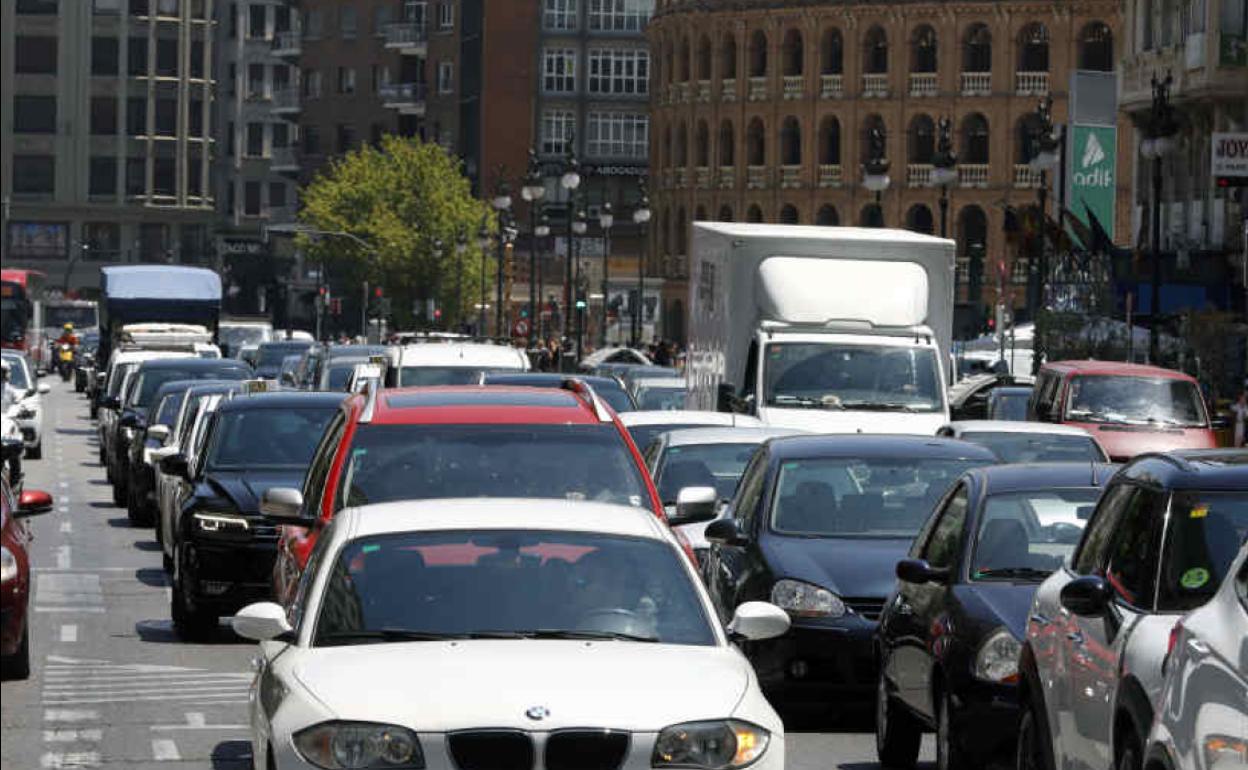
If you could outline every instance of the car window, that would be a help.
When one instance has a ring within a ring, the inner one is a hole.
[[[336,410],[322,407],[265,408],[234,410],[219,416],[218,423],[206,453],[206,467],[216,471],[236,471],[264,468],[306,468],[323,434],[324,428]]]
[[[329,425],[314,455],[303,485],[304,509],[309,515],[320,517],[321,504],[328,475],[330,471],[346,425],[346,415],[340,409]]]
[[[756,451],[745,471],[734,504],[734,516],[740,523],[741,531],[753,532],[756,526],[757,514],[761,506],[761,500],[769,470],[769,456],[766,450]]]
[[[1119,598],[1131,606],[1148,609],[1153,606],[1157,574],[1160,564],[1161,527],[1164,516],[1167,494],[1140,488],[1126,506],[1110,542],[1103,574]]]
[[[1061,566],[1069,556],[1080,539],[1085,523],[1094,507],[1099,493],[1097,488],[1054,488],[992,494],[986,500],[979,520],[971,573],[972,580],[990,580],[1041,579]]]
[[[1248,492],[1207,492],[1195,490],[1175,491],[1172,500],[1166,534],[1167,541],[1158,586],[1158,611],[1186,612],[1201,606],[1211,598],[1223,583],[1240,547],[1248,536]]]
[[[948,568],[954,565],[961,549],[969,499],[969,493],[964,483],[949,498],[942,512],[923,551],[922,556],[931,566],[939,568]]]
[[[717,500],[731,499],[743,472],[758,446],[752,443],[724,443],[670,447],[663,457],[661,464],[654,474],[661,498],[665,504],[674,503],[681,489],[692,486],[711,487],[716,490]]]
[[[288,623],[298,631],[302,620],[306,617],[307,606],[310,599],[312,583],[314,582],[320,563],[333,540],[334,526],[335,522],[331,520],[319,533],[315,544],[301,573],[297,584],[295,593],[287,610]]]
[[[1248,611],[1248,558],[1241,565],[1235,581],[1235,589],[1240,601],[1247,613]]]
[[[1131,484],[1121,483],[1111,485],[1102,497],[1092,516],[1073,560],[1073,569],[1077,574],[1086,575],[1098,573],[1104,564],[1107,549],[1115,529],[1125,507],[1136,493],[1137,488]]]

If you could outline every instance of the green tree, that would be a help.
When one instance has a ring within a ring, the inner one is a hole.
[[[448,155],[440,146],[413,138],[386,135],[378,148],[367,144],[333,162],[302,191],[300,221],[315,230],[350,233],[371,245],[371,250],[345,237],[304,237],[302,245],[312,261],[325,262],[332,285],[349,296],[366,280],[373,286],[382,286],[392,301],[392,317],[402,327],[408,327],[422,315],[413,311],[414,303],[423,309],[426,299],[436,299],[445,326],[473,320],[481,286],[482,256],[477,237],[483,223],[493,232],[495,227],[488,205],[473,197],[468,179],[464,176],[458,160]],[[493,257],[487,254],[484,265],[488,286],[493,269]],[[468,247],[462,251],[455,246],[464,239]]]

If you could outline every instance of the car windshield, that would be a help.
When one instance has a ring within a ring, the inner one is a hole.
[[[706,427],[706,424],[660,423],[628,426],[627,429],[636,446],[643,449],[649,446],[660,434],[682,429],[691,428]]]
[[[863,409],[906,412],[933,412],[943,409],[936,357],[933,349],[815,342],[791,342],[767,344],[764,361],[765,400],[768,405],[787,408],[846,409]]]
[[[999,392],[990,396],[989,412],[987,418],[991,420],[1023,421],[1027,420],[1027,409],[1030,396],[1028,392]]]
[[[652,387],[641,384],[636,389],[636,396],[640,410],[652,411],[679,410],[685,409],[687,391],[685,387],[676,387],[666,386]]]
[[[979,460],[914,457],[836,457],[787,460],[781,463],[774,497],[771,519],[773,529],[779,534],[814,537],[850,537],[911,538],[916,534],[936,504],[959,475],[969,468],[987,464]]]
[[[286,357],[293,355],[302,355],[308,346],[306,345],[283,343],[269,343],[259,346],[256,364],[257,368],[265,367],[276,369],[280,367]]]
[[[1186,490],[1175,492],[1172,499],[1167,534],[1168,544],[1162,562],[1158,591],[1158,612],[1185,612],[1201,606],[1219,589],[1238,551],[1248,537],[1248,491],[1210,492]]]
[[[988,496],[978,525],[971,571],[971,580],[1022,580],[1039,582],[1063,564],[1072,554],[1082,535],[1083,529],[1095,506],[1100,493],[1099,488],[1073,488],[1012,492]]]
[[[248,470],[259,468],[300,468],[308,465],[326,425],[336,411],[336,407],[311,408],[303,407],[284,407],[235,410],[220,414],[209,441],[206,466],[209,471]]]
[[[250,376],[250,371],[244,367],[236,365],[217,366],[200,366],[192,368],[161,368],[138,372],[136,385],[132,388],[130,406],[139,409],[146,408],[161,385],[167,382],[178,380],[243,380]]]
[[[709,486],[715,489],[719,499],[724,500],[732,497],[746,465],[759,445],[753,443],[689,445],[669,447],[663,455],[657,471],[657,483],[661,499],[666,504],[675,504],[680,489],[695,486]]]
[[[66,323],[72,323],[76,329],[98,326],[97,310],[94,305],[45,305],[44,310],[44,327],[53,327],[60,329]]]
[[[228,345],[233,351],[245,344],[258,344],[268,341],[271,336],[271,330],[262,326],[222,326],[219,331],[219,338],[222,343]]]
[[[491,370],[480,367],[439,366],[412,366],[399,369],[399,385],[403,387],[414,386],[448,386],[474,384],[478,383],[483,372]]]
[[[1066,419],[1076,422],[1143,424],[1160,424],[1187,427],[1204,427],[1208,422],[1202,399],[1194,383],[1179,379],[1126,376],[1078,376],[1071,380]]]
[[[411,532],[356,538],[345,545],[329,567],[312,644],[320,646],[466,638],[611,640],[711,646],[717,642],[694,584],[676,549],[662,541],[587,533],[527,530],[493,530],[462,532]]]
[[[23,362],[15,356],[5,356],[5,360],[9,363],[9,382],[12,387],[21,390],[26,390],[31,387],[26,368]]]
[[[1107,458],[1091,436],[1014,432],[988,432],[974,431],[961,434],[960,438],[980,445],[992,451],[1005,463],[1064,462],[1106,462]]]
[[[363,425],[357,431],[340,485],[339,498],[349,506],[400,500],[457,497],[557,498],[645,506],[650,502],[640,469],[611,422],[585,425],[551,424],[529,425],[487,424]]]

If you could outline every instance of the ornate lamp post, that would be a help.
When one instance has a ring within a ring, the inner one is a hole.
[[[603,259],[602,294],[603,298],[602,303],[600,337],[599,347],[606,347],[607,343],[608,310],[609,290],[609,264],[611,249],[610,233],[614,223],[614,218],[611,202],[604,202],[599,217],[599,224],[603,232],[604,240]]]
[[[467,231],[462,228],[458,232],[455,247],[457,264],[456,299],[456,322],[462,326],[465,322],[463,295],[463,283],[464,255],[467,251],[468,243]]]
[[[1045,286],[1049,276],[1047,224],[1047,197],[1048,171],[1060,164],[1059,144],[1054,136],[1054,128],[1052,120],[1052,95],[1046,95],[1038,104],[1036,113],[1039,130],[1036,152],[1028,163],[1031,170],[1040,172],[1040,183],[1037,191],[1040,234],[1038,259],[1030,271],[1029,279],[1031,286],[1029,293],[1032,321],[1036,322],[1045,304]],[[1033,347],[1032,374],[1038,374],[1044,355],[1044,339],[1037,326]]]
[[[499,236],[496,242],[497,246],[497,261],[496,280],[495,335],[499,337],[503,336],[503,312],[504,300],[503,295],[504,273],[504,240],[503,233],[508,221],[508,211],[511,207],[512,199],[510,195],[510,188],[503,175],[502,169],[500,169],[497,182],[495,196],[492,200],[491,204],[498,218]]]
[[[647,225],[652,216],[645,178],[643,177],[639,184],[640,198],[633,212],[633,221],[639,228],[640,249],[638,263],[637,299],[633,314],[633,327],[632,346],[637,349],[642,343],[644,305],[645,271],[647,236]]]
[[[576,207],[576,192],[581,182],[579,167],[574,148],[574,139],[570,139],[568,145],[568,155],[560,181],[562,187],[567,193],[567,260],[565,274],[563,303],[564,311],[564,330],[565,336],[568,328],[568,320],[572,311],[573,273],[574,256],[573,251],[573,225]]]
[[[872,226],[884,227],[884,218],[881,204],[882,194],[890,186],[891,182],[888,172],[890,164],[885,155],[885,139],[883,131],[877,126],[873,126],[869,132],[869,158],[863,165],[863,186],[868,190],[874,193],[876,213],[879,217],[879,222]]]
[[[540,167],[535,150],[529,149],[528,170],[521,191],[522,199],[528,204],[530,243],[529,300],[528,315],[529,319],[528,340],[528,347],[533,348],[536,333],[538,296],[536,275],[537,271],[536,221],[538,208],[545,195],[546,189],[541,174]]]
[[[576,340],[576,360],[578,364],[582,358],[585,308],[585,302],[582,284],[582,272],[580,262],[577,258],[575,280],[576,285],[575,302],[575,312],[576,324],[575,328]],[[578,249],[572,247],[587,233],[588,223],[586,212],[582,209],[578,209],[572,222],[572,232],[575,236],[570,247],[570,254],[577,254]]]
[[[1151,81],[1152,89],[1152,100],[1147,129],[1147,138],[1141,142],[1141,153],[1152,162],[1152,190],[1151,229],[1152,275],[1150,297],[1150,315],[1149,362],[1157,365],[1160,359],[1160,290],[1162,278],[1160,236],[1161,222],[1160,210],[1163,181],[1162,159],[1172,151],[1178,127],[1169,98],[1169,89],[1172,83],[1172,76],[1168,73],[1161,81],[1154,75]]]
[[[536,292],[539,304],[537,315],[531,318],[531,322],[537,332],[539,339],[544,340],[546,334],[541,307],[545,304],[543,296],[543,273],[540,262],[535,269],[535,275],[531,278],[536,284]],[[534,238],[544,241],[550,234],[549,218],[543,209],[533,231]]]
[[[481,254],[479,305],[478,335],[485,336],[487,319],[486,314],[486,292],[487,256],[491,240],[487,223],[484,218],[478,232],[478,244]]]
[[[933,160],[931,184],[940,188],[939,208],[940,212],[940,236],[946,239],[949,201],[948,194],[949,186],[955,183],[958,177],[956,155],[953,151],[951,134],[952,122],[948,117],[941,117],[938,122],[937,152]]]

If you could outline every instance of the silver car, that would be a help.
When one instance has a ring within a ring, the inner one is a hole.
[[[1248,768],[1248,545],[1242,545],[1236,561],[1213,599],[1178,622],[1173,628],[1165,664],[1166,678],[1144,765],[1150,770],[1227,770]]]

